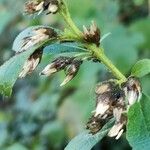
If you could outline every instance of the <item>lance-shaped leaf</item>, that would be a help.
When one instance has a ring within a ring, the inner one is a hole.
[[[133,66],[132,70],[131,75],[138,77],[142,77],[150,73],[150,59],[144,59],[139,61]]]
[[[143,96],[140,102],[135,104],[134,105],[130,107],[128,114],[127,134],[127,138],[129,142],[133,149],[134,150],[149,150],[150,148],[150,97],[147,96],[143,94]]]
[[[65,53],[73,53],[71,52],[75,53],[86,52],[88,51],[84,48],[83,47],[81,44],[74,42],[67,42],[63,43],[56,43],[49,45],[44,48],[44,52],[45,54],[48,53],[56,54]]]
[[[29,49],[28,50],[21,53],[19,53],[13,57],[3,64],[0,68],[0,93],[6,96],[10,96],[12,92],[12,88],[16,81],[19,75],[19,74],[21,71],[25,62],[33,52],[42,46],[46,43],[46,42],[47,41],[43,42]]]
[[[98,133],[93,135],[88,133],[90,132],[89,131],[85,131],[77,136],[73,139],[70,142],[65,149],[66,150],[91,150],[94,146],[95,145],[105,136],[106,136],[111,128],[114,124],[114,119],[113,119],[109,121]]]

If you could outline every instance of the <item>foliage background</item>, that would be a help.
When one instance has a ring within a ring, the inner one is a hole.
[[[49,54],[45,54],[40,65],[32,75],[28,76],[24,79],[19,79],[16,84],[13,90],[13,94],[11,98],[4,97],[0,96],[0,149],[5,150],[60,150],[64,148],[70,140],[79,133],[84,130],[88,117],[92,114],[89,113],[94,109],[95,101],[94,88],[97,82],[99,82],[112,77],[103,66],[92,62],[85,62],[81,68],[76,78],[64,87],[62,88],[58,86],[64,78],[64,74],[60,73],[54,76],[47,78],[38,76],[38,74],[47,63],[56,56]],[[146,0],[81,0],[68,0],[69,7],[73,18],[81,29],[83,25],[90,25],[91,20],[95,20],[100,27],[102,35],[111,31],[111,34],[102,44],[107,54],[120,70],[128,76],[131,68],[136,61],[143,58],[150,58],[150,31],[149,27],[150,23],[150,2]],[[9,0],[0,0],[0,65],[11,57],[14,53],[11,49],[13,41],[19,32],[20,32],[28,26],[42,24],[60,28],[63,29],[64,23],[60,17],[56,15],[41,16],[36,18],[24,16],[22,15],[23,5],[25,1]],[[122,138],[116,141],[111,138],[105,138],[94,147],[93,150],[120,150],[118,149],[126,150],[131,149],[124,135]],[[148,75],[141,80],[144,92],[150,95],[149,84],[150,86],[150,75]]]

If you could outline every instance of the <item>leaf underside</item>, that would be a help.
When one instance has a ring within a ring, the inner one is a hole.
[[[140,102],[138,103],[137,103],[130,108],[128,114],[127,134],[127,138],[129,142],[133,149],[134,150],[150,150],[150,97],[143,95],[143,96]]]

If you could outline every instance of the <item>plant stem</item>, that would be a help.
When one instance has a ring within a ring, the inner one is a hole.
[[[90,51],[91,51],[94,56],[106,66],[119,81],[121,84],[121,82],[125,82],[127,80],[125,76],[118,70],[104,53],[102,49],[93,44],[85,44],[86,48]],[[79,39],[83,39],[83,35],[82,33],[75,24],[72,19],[68,10],[68,8],[66,4],[65,3],[64,1],[65,10],[64,8],[65,11],[60,12],[60,13],[63,17],[67,25],[69,25],[70,28]]]
[[[89,44],[88,46],[87,44],[87,48],[92,51],[94,56],[106,66],[112,73],[116,78],[120,80],[120,84],[121,82],[125,82],[126,81],[126,77],[117,69],[115,65],[113,65],[113,64],[109,58],[103,53],[103,50],[95,45],[93,45]]]
[[[74,35],[75,33],[77,37],[81,39],[83,35],[82,34],[82,33],[75,24],[72,19],[69,12],[68,7],[65,1],[63,0],[61,0],[62,4],[62,9],[61,7],[60,15],[62,15],[65,21],[70,28],[74,33]]]

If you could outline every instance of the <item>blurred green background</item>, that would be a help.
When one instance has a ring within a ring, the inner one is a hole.
[[[13,94],[11,98],[0,96],[0,150],[63,150],[69,141],[78,134],[85,129],[85,125],[95,105],[95,99],[94,90],[96,83],[111,78],[111,74],[102,65],[90,62],[85,62],[82,66],[76,78],[64,87],[60,87],[59,84],[64,80],[64,73],[59,73],[56,75],[48,78],[44,77],[39,77],[39,73],[46,64],[51,61],[54,56],[50,54],[45,54],[40,65],[32,75],[28,76],[24,79],[19,79],[13,89]],[[102,35],[111,32],[111,35],[100,44],[105,48],[106,53],[113,62],[124,74],[129,75],[131,67],[135,64],[137,60],[144,58],[150,58],[150,0],[79,0],[68,0],[69,7],[73,18],[77,25],[82,29],[82,25],[90,25],[92,20],[96,21],[101,30]],[[14,40],[18,33],[29,26],[42,24],[51,26],[56,28],[63,29],[64,27],[64,21],[57,15],[51,15],[36,17],[30,17],[24,16],[22,12],[25,0],[0,0],[0,64],[2,64],[15,54],[11,49]],[[129,150],[131,149],[126,140],[125,135],[117,141],[111,138],[105,138],[94,147],[93,150]],[[144,92],[150,95],[149,84],[150,86],[150,75],[148,75],[141,80]]]

